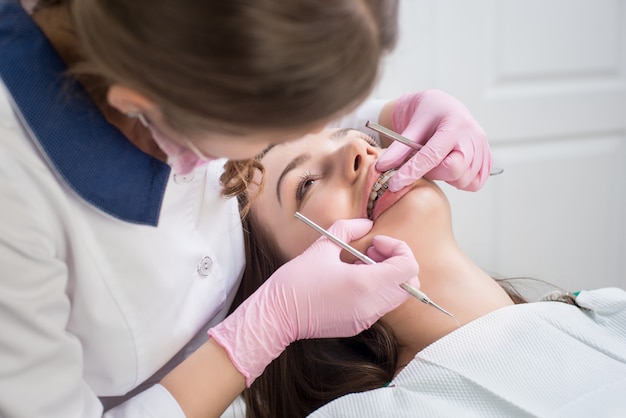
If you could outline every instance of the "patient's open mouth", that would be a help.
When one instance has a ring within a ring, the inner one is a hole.
[[[373,185],[368,199],[367,206],[367,215],[369,219],[372,219],[374,208],[379,198],[387,191],[388,187],[388,182],[397,170],[395,169],[391,169],[381,174],[377,181]]]

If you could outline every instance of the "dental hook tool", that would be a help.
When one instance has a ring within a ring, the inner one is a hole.
[[[303,222],[310,227],[326,237],[345,250],[366,264],[377,264],[374,260],[367,256],[321,227],[299,212],[295,212],[295,217]],[[442,308],[431,300],[427,295],[407,282],[400,283],[400,287],[408,293],[424,303],[433,307],[454,319],[458,323],[454,315]]]
[[[423,147],[423,145],[416,143],[401,135],[389,129],[374,122],[367,121],[365,126],[391,139],[401,143],[409,147],[418,151]],[[490,176],[499,175],[504,171],[503,168],[493,167],[490,173]]]

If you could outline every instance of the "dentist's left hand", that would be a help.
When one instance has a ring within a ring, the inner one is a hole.
[[[247,387],[262,373],[266,366],[292,342],[299,339],[341,337],[352,336],[368,328],[382,316],[403,303],[409,297],[398,285],[406,281],[419,288],[418,266],[410,249],[404,242],[385,236],[376,236],[369,251],[377,254],[378,263],[373,265],[344,263],[340,259],[341,248],[323,236],[302,254],[280,268],[252,295],[225,320],[209,331],[209,335],[226,350],[232,362],[245,378]],[[336,222],[329,231],[342,240],[350,242],[366,234],[372,228],[372,221],[363,219]]]
[[[433,180],[443,180],[461,190],[476,191],[484,185],[489,177],[492,164],[492,157],[486,134],[465,106],[457,99],[442,91],[436,90],[429,90],[424,92],[406,94],[396,101],[392,111],[392,122],[394,131],[423,146],[389,181],[388,186],[391,191],[397,191],[423,177]],[[382,172],[399,167],[414,150],[398,142],[393,142],[377,162],[376,168]]]

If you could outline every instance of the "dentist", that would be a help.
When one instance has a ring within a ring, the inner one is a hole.
[[[400,122],[396,129],[413,130],[412,138],[439,150],[428,157],[415,155],[404,177],[432,175],[454,183],[460,173],[490,171],[490,154],[485,135],[462,105],[442,92],[427,92],[393,103],[363,102],[377,80],[380,57],[394,45],[397,7],[394,0],[323,2],[296,0],[205,1],[177,0],[39,0],[30,16],[16,0],[0,0],[0,341],[0,417],[155,417],[218,416],[288,344],[300,338],[353,336],[407,299],[397,284],[409,280],[419,287],[417,264],[404,242],[378,236],[373,245],[386,258],[374,266],[342,264],[337,246],[322,239],[278,271],[247,302],[226,318],[244,267],[244,246],[236,200],[222,198],[219,180],[224,159],[249,159],[270,145],[294,139],[353,112],[343,123],[392,117]],[[372,223],[364,220],[336,223],[331,231],[349,242],[367,233]],[[483,185],[464,178],[456,187],[474,189]]]

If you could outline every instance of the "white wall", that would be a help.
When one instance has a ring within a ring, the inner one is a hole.
[[[622,0],[401,0],[401,37],[398,47],[385,63],[383,77],[375,93],[376,97],[393,98],[405,91],[440,88],[456,96],[467,105],[488,134],[497,165],[506,169],[502,175],[491,178],[485,188],[477,193],[460,192],[443,185],[453,205],[455,230],[460,243],[473,258],[489,271],[507,276],[527,275],[545,279],[571,290],[612,285],[626,288],[626,57],[626,2]]]

